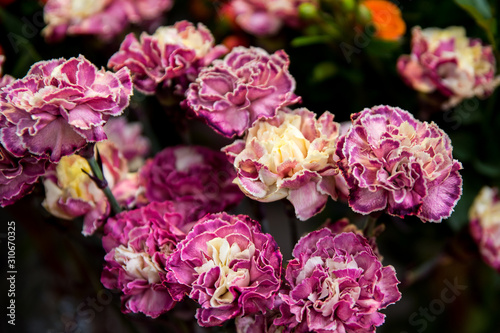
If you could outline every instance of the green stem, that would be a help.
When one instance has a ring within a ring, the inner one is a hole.
[[[285,204],[285,211],[288,218],[291,240],[294,245],[298,242],[299,239],[298,230],[296,223],[297,220],[294,207],[291,203],[287,202]]]
[[[363,234],[368,238],[372,237],[375,229],[377,218],[378,220],[378,215],[377,217],[370,215],[369,215],[366,220],[363,229]]]
[[[106,185],[102,190],[106,196],[111,206],[113,212],[113,216],[121,212],[122,210],[108,186]],[[90,156],[92,157],[87,158],[87,160],[90,166],[91,170],[95,177],[97,177],[100,181],[104,181],[105,180],[102,172],[94,156]]]

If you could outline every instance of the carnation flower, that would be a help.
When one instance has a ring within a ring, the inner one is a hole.
[[[242,29],[251,34],[258,36],[264,36],[276,34],[284,24],[295,27],[299,24],[299,6],[303,3],[313,3],[313,0],[232,0],[226,6],[223,11],[230,13],[234,20]]]
[[[397,66],[400,74],[406,83],[414,89],[426,93],[438,92],[447,99],[441,108],[446,109],[459,104],[462,100],[476,96],[482,98],[489,96],[500,83],[500,76],[495,76],[496,65],[494,55],[491,46],[483,46],[480,40],[467,38],[464,27],[450,27],[446,29],[430,28],[422,30],[419,26],[412,29],[412,55],[404,55],[399,58]]]
[[[481,190],[475,199],[469,211],[470,226],[470,232],[478,247],[484,261],[500,273],[500,199],[498,195],[498,189],[485,186]]]
[[[270,118],[275,116],[277,111],[282,107],[299,102],[301,98],[294,95],[295,81],[288,71],[289,61],[288,56],[282,49],[271,55],[261,48],[254,48],[236,47],[222,60],[214,60],[213,66],[203,69],[195,82],[191,84],[186,93],[186,103],[199,117],[204,118],[209,125],[221,134],[228,137],[240,136],[260,118]]]
[[[104,228],[103,246],[106,252],[104,269],[102,274],[101,281],[106,288],[122,290],[123,294],[121,298],[123,313],[141,312],[148,316],[155,318],[173,308],[176,303],[184,297],[187,287],[178,284],[165,281],[167,271],[165,267],[166,261],[176,248],[179,241],[183,239],[194,223],[200,216],[193,212],[199,212],[196,202],[163,202],[161,203],[153,203],[139,209],[123,212],[108,220]]]
[[[44,19],[47,25],[41,33],[50,41],[58,41],[62,39],[67,35],[96,35],[104,40],[108,40],[114,37],[120,33],[127,27],[129,23],[140,23],[154,20],[160,17],[163,12],[171,8],[173,0],[94,0],[90,1],[78,0],[48,0],[44,8]]]
[[[122,117],[111,118],[104,127],[104,130],[108,138],[120,151],[128,162],[129,171],[134,171],[140,168],[144,163],[144,158],[150,153],[151,144],[148,138],[141,135],[142,129],[142,124],[139,122],[127,122],[126,118]]]
[[[7,151],[0,145],[0,206],[4,207],[13,203],[24,196],[30,193],[38,179],[41,175],[45,174],[47,168],[50,163],[46,159],[30,156],[19,158],[14,156]]]
[[[0,92],[0,139],[8,151],[19,158],[30,154],[49,158],[51,162],[58,162],[62,156],[70,155],[83,147],[89,142],[101,141],[106,139],[103,126],[111,116],[119,116],[128,105],[133,89],[127,69],[120,70],[117,74],[98,69],[82,56],[68,60],[62,59],[39,62],[33,65],[26,76],[3,88]]]
[[[288,263],[285,278],[290,287],[290,292],[280,294],[283,302],[280,308],[282,317],[275,320],[275,325],[284,325],[284,332],[339,332],[354,333],[375,332],[375,327],[382,325],[386,316],[378,311],[399,300],[401,295],[397,287],[398,282],[393,266],[383,266],[364,237],[351,233],[334,234],[327,228],[312,232],[301,238],[293,250],[294,259]]]
[[[114,70],[118,70],[124,67],[130,68],[135,88],[146,94],[155,94],[158,85],[173,86],[177,93],[183,94],[189,83],[196,78],[201,67],[207,66],[215,59],[226,53],[226,49],[223,45],[214,46],[214,39],[210,32],[203,24],[198,23],[197,29],[192,23],[186,21],[179,21],[175,25],[159,27],[153,35],[142,32],[139,42],[133,33],[128,34],[120,46],[120,50],[109,59],[108,66]]]
[[[272,306],[277,292],[280,286],[282,256],[275,241],[271,235],[262,233],[258,223],[243,215],[235,216],[222,213],[209,215],[200,220],[182,242],[178,244],[177,251],[170,256],[167,263],[169,280],[178,282],[190,288],[189,297],[198,302],[202,307],[197,310],[196,317],[200,326],[215,326],[238,316],[264,312]]]
[[[237,169],[237,177],[234,181],[247,196],[255,200],[263,202],[270,202],[286,198],[293,204],[297,216],[300,220],[305,220],[320,212],[325,206],[329,195],[334,199],[338,197],[336,189],[338,170],[335,160],[335,149],[338,136],[339,124],[333,121],[334,115],[327,111],[317,120],[315,113],[303,108],[295,110],[280,110],[275,118],[256,122],[249,130],[244,140],[238,140],[222,149]]]
[[[110,213],[110,205],[103,192],[87,174],[92,174],[88,162],[81,156],[75,154],[70,156],[64,156],[57,165],[53,164],[49,168],[44,180],[45,194],[45,199],[42,204],[47,211],[58,218],[71,220],[84,215],[84,227],[82,233],[86,235],[91,235],[102,225]],[[98,143],[98,148],[103,164],[102,170],[109,187],[113,192],[116,184],[127,177],[127,163],[116,147],[110,142]],[[135,194],[134,188],[128,195],[121,194],[120,203],[131,201]]]
[[[0,88],[2,88],[13,82],[16,79],[11,76],[9,75],[3,75],[3,64],[5,60],[5,56],[0,54]]]
[[[384,210],[388,213],[396,216],[415,215],[423,221],[439,222],[450,216],[462,192],[462,179],[458,171],[463,168],[461,163],[453,159],[451,142],[447,134],[434,123],[419,122],[408,112],[397,107],[377,106],[370,109],[366,109],[351,116],[352,124],[346,135],[338,141],[337,153],[341,160],[339,165],[350,189],[349,204],[354,211],[363,214]]]
[[[145,189],[145,196],[150,201],[157,201],[185,199],[194,198],[205,203],[206,212],[217,213],[237,204],[242,200],[243,195],[236,185],[232,184],[235,174],[234,170],[228,162],[223,153],[218,152],[202,146],[178,146],[165,148],[153,158],[147,161],[145,165],[140,171],[141,182]]]

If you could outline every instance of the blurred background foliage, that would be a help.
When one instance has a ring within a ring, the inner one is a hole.
[[[497,321],[500,307],[500,275],[483,263],[468,232],[468,209],[482,185],[500,186],[500,110],[499,89],[486,100],[468,100],[446,112],[436,109],[428,99],[406,86],[397,74],[396,62],[399,55],[410,53],[411,30],[412,26],[431,27],[465,26],[468,37],[476,37],[494,46],[498,65],[500,38],[498,23],[500,4],[497,0],[403,0],[394,2],[401,11],[408,30],[399,41],[387,41],[376,39],[366,23],[370,19],[355,0],[320,0],[320,11],[310,7],[300,8],[304,23],[299,29],[284,28],[274,37],[254,37],[239,29],[217,11],[224,2],[204,0],[177,0],[172,10],[165,15],[163,25],[170,25],[181,19],[206,23],[219,43],[259,46],[271,51],[284,48],[291,58],[290,70],[297,83],[296,93],[303,98],[302,106],[318,113],[328,110],[335,114],[338,122],[348,121],[351,113],[380,104],[398,106],[413,113],[418,119],[436,122],[452,138],[454,157],[463,163],[463,194],[452,216],[441,224],[423,223],[415,218],[399,219],[384,215],[379,220],[387,227],[377,240],[385,263],[394,265],[400,280],[401,301],[386,310],[386,323],[377,331],[394,333],[433,332],[493,333],[500,331]],[[119,308],[119,296],[115,293],[111,304],[98,303],[105,291],[99,281],[104,253],[98,237],[85,238],[81,234],[81,221],[62,221],[50,216],[41,206],[43,190],[40,185],[33,194],[2,210],[3,226],[0,233],[5,233],[7,220],[17,221],[16,257],[18,269],[17,318],[19,332],[186,332],[197,331],[192,312],[193,304],[187,303],[170,314],[155,320],[139,315],[121,315]],[[44,28],[42,3],[34,0],[0,1],[0,44],[6,57],[3,72],[21,78],[35,61],[82,55],[99,66],[105,66],[110,56],[117,51],[126,32],[107,44],[92,37],[68,37],[61,43],[47,44],[39,33]],[[155,150],[180,143],[196,143],[219,148],[230,141],[219,137],[200,122],[186,119],[177,104],[160,103],[157,99],[135,93],[127,117],[144,122],[146,133],[153,137]],[[334,220],[346,216],[361,225],[365,217],[356,216],[344,203],[330,201],[326,209],[310,221],[296,223],[300,233],[319,227],[327,218]],[[282,233],[282,224],[287,219],[283,202],[263,205],[266,221],[274,235]],[[290,258],[290,237],[282,234],[279,240],[285,258]],[[0,290],[3,310],[7,287],[2,277]],[[6,241],[1,238],[2,268],[6,260]],[[247,199],[237,210],[247,213],[252,204]],[[454,301],[447,302],[443,296],[455,295]],[[6,320],[2,318],[2,332],[7,331]],[[227,327],[208,330],[213,332],[226,331]]]

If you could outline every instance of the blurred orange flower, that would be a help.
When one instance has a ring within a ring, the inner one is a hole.
[[[384,0],[366,0],[362,3],[371,13],[373,23],[376,29],[375,37],[386,40],[397,40],[406,32],[406,25],[402,17],[400,9],[392,2]]]

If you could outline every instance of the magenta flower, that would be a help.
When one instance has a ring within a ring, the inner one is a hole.
[[[169,280],[174,281],[189,287],[189,297],[198,302],[202,307],[197,310],[196,317],[200,326],[215,326],[238,316],[264,312],[272,306],[277,292],[280,286],[282,256],[274,240],[270,234],[262,234],[259,223],[243,215],[234,216],[223,213],[206,216],[198,222],[184,240],[178,244],[177,251],[170,256],[167,263]]]
[[[162,13],[172,7],[173,0],[94,0],[90,1],[72,0],[48,0],[44,8],[44,19],[47,25],[42,32],[46,39],[50,41],[58,41],[63,39],[67,35],[96,35],[105,40],[109,40],[119,34],[131,23],[146,23],[156,20],[161,17]]]
[[[196,78],[201,68],[208,65],[214,60],[227,52],[226,48],[222,45],[214,46],[214,38],[208,29],[203,24],[198,23],[197,28],[191,23],[187,21],[181,21],[172,26],[159,27],[153,35],[142,32],[139,42],[133,33],[128,34],[120,46],[120,50],[109,59],[108,67],[116,71],[126,66],[131,71],[134,87],[145,94],[154,94],[159,85],[172,86],[178,93],[183,94],[189,83]]]
[[[144,163],[144,159],[150,152],[151,144],[148,138],[141,135],[142,129],[142,124],[139,122],[127,122],[126,117],[119,117],[117,118],[111,118],[104,127],[104,130],[108,138],[120,151],[128,162],[129,170],[134,171],[140,168]]]
[[[100,70],[82,56],[77,58],[42,61],[33,65],[26,76],[3,88],[0,92],[0,139],[6,149],[14,155],[20,157],[30,154],[49,159],[53,162],[58,162],[62,156],[70,155],[83,147],[89,142],[101,141],[106,139],[103,126],[111,116],[119,116],[128,105],[132,89],[130,75],[126,69],[113,73]]]
[[[88,162],[81,156],[75,154],[70,156],[64,156],[58,164],[54,164],[49,167],[44,179],[45,199],[42,204],[49,213],[61,219],[72,220],[80,216],[84,216],[84,224],[82,233],[87,236],[93,234],[104,222],[109,215],[111,207],[103,192],[87,174],[92,174]],[[102,171],[110,189],[114,192],[115,186],[127,178],[128,174],[127,162],[116,147],[111,143],[107,141],[97,144],[102,162]],[[132,193],[122,194],[118,199],[120,204],[125,204],[134,200],[135,188]]]
[[[206,212],[216,213],[238,204],[242,200],[243,195],[236,185],[232,184],[235,174],[234,170],[228,162],[223,153],[218,152],[202,146],[178,146],[174,147],[168,147],[146,162],[145,166],[139,171],[146,198],[151,201],[177,200],[183,198],[187,199],[192,198],[199,200],[205,203]]]
[[[335,149],[338,136],[339,124],[333,121],[334,115],[326,111],[318,120],[314,113],[304,108],[294,110],[280,110],[275,118],[257,121],[249,130],[244,140],[238,140],[222,149],[237,169],[237,177],[234,181],[247,196],[255,200],[263,202],[270,202],[286,198],[293,204],[297,217],[302,220],[308,219],[321,211],[325,206],[329,196],[336,200],[338,196],[336,186],[344,182],[336,180],[339,173],[335,160]]]
[[[123,212],[108,220],[104,228],[103,246],[106,252],[104,269],[102,274],[101,281],[106,288],[122,290],[123,294],[121,298],[123,313],[141,312],[148,316],[155,318],[173,308],[176,303],[183,298],[187,289],[184,285],[165,281],[166,273],[165,263],[175,250],[179,241],[183,239],[194,223],[200,216],[193,213],[201,211],[193,208],[197,207],[196,202],[164,202],[160,203],[153,203],[139,209]]]
[[[476,96],[482,98],[489,96],[500,83],[500,76],[495,76],[496,67],[494,54],[491,46],[483,46],[480,40],[467,38],[464,27],[450,27],[446,29],[430,28],[423,30],[419,27],[413,27],[412,32],[412,54],[399,57],[397,66],[399,73],[407,84],[414,89],[426,93],[438,92],[447,99],[441,107],[445,110],[458,104],[464,99]]]
[[[16,157],[11,154],[0,145],[0,206],[4,207],[13,203],[31,192],[39,177],[45,173],[47,168],[50,164],[46,159],[42,159],[32,156],[28,156],[20,158]]]
[[[458,171],[463,168],[461,163],[453,159],[450,138],[434,123],[419,122],[408,112],[396,107],[384,106],[369,108],[351,116],[352,124],[346,135],[339,140],[336,152],[341,159],[339,165],[350,189],[349,204],[354,211],[363,214],[384,210],[388,213],[396,216],[415,215],[423,221],[439,222],[450,216],[462,192],[462,179]]]
[[[289,0],[285,1],[277,0],[233,0],[228,3],[228,10],[235,18],[236,23],[244,30],[249,33],[258,36],[275,35],[284,24],[294,27],[298,26],[300,21],[298,8],[301,3],[314,3],[314,0]]]
[[[364,237],[351,233],[335,234],[325,228],[313,232],[301,238],[293,250],[294,259],[288,263],[285,278],[290,287],[290,292],[280,294],[283,302],[280,308],[282,317],[275,320],[275,325],[284,325],[284,332],[333,332],[360,333],[375,332],[375,328],[383,324],[385,316],[378,311],[398,301],[401,297],[397,287],[398,282],[393,266],[383,266]]]
[[[482,257],[485,262],[500,273],[500,200],[497,188],[492,188],[485,186],[481,190],[474,201],[469,211],[470,225],[469,223],[470,232],[474,240],[477,244]]]
[[[240,136],[260,118],[273,118],[279,109],[285,106],[300,102],[301,99],[294,94],[295,86],[295,81],[288,71],[289,61],[288,56],[282,49],[271,55],[261,48],[254,48],[236,47],[222,60],[214,60],[213,66],[203,69],[195,82],[191,84],[186,93],[186,103],[199,117],[204,118],[209,125],[221,134],[228,137]]]

